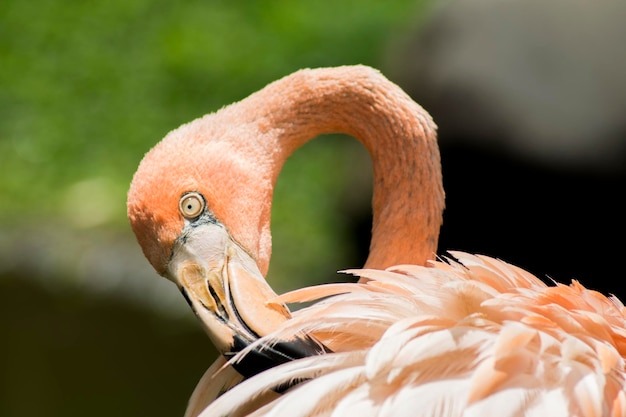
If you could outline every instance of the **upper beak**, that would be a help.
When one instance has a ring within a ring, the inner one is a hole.
[[[292,316],[286,306],[272,301],[277,296],[264,279],[252,257],[240,246],[232,240],[224,227],[213,223],[205,223],[189,229],[175,245],[173,256],[168,268],[168,277],[177,284],[216,347],[225,357],[230,358],[260,338],[273,332]],[[292,339],[266,344],[252,350],[232,365],[243,375],[247,377],[286,361],[328,352],[322,344],[305,335],[294,335]]]

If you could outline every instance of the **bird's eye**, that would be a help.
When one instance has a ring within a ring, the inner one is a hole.
[[[179,202],[179,209],[184,218],[193,219],[199,216],[203,212],[205,205],[204,199],[201,194],[195,192],[191,192],[182,196]]]

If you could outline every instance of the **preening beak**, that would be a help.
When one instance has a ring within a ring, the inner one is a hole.
[[[291,316],[286,306],[270,302],[276,295],[261,274],[255,262],[245,250],[232,240],[224,227],[219,224],[207,222],[190,228],[185,231],[174,247],[174,253],[167,272],[170,279],[176,283],[202,324],[215,346],[226,358],[230,358],[260,338],[273,332]],[[328,352],[324,346],[304,334],[271,345],[264,345],[249,352],[245,357],[233,364],[236,370],[246,377],[290,360]]]

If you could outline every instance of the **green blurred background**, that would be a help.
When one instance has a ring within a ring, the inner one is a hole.
[[[140,0],[85,1],[2,0],[0,10],[0,417],[61,416],[181,416],[195,383],[217,355],[174,285],[154,273],[143,256],[126,221],[126,190],[143,154],[175,127],[245,97],[270,82],[301,68],[361,63],[377,67],[427,109],[438,124],[447,203],[438,251],[456,249],[492,255],[564,284],[575,278],[590,288],[624,297],[622,259],[626,249],[626,119],[626,54],[626,4],[621,0],[516,0],[415,0],[195,1],[177,2]],[[275,248],[268,279],[277,292],[316,283],[350,279],[333,272],[362,265],[369,244],[371,181],[369,157],[355,140],[342,136],[326,136],[304,146],[288,160],[276,188],[272,226]]]
[[[379,67],[390,40],[413,25],[424,3],[413,0],[382,2],[377,0],[241,1],[191,1],[179,2],[140,0],[86,1],[4,0],[0,6],[0,416],[181,416],[194,385],[216,354],[173,285],[154,274],[142,256],[126,220],[125,201],[128,184],[143,154],[172,128],[236,100],[299,68],[361,63]],[[277,188],[274,215],[274,258],[271,268],[272,283],[279,292],[309,283],[336,280],[332,271],[359,265],[358,248],[346,236],[344,218],[351,218],[362,202],[369,205],[369,161],[353,140],[331,137],[310,143],[289,161]],[[338,199],[347,207],[337,216]]]

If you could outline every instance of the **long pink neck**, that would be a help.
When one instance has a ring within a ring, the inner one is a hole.
[[[259,175],[270,180],[261,197],[271,201],[274,184],[285,161],[299,146],[323,133],[344,133],[359,139],[368,150],[372,159],[374,176],[372,241],[366,267],[381,268],[403,263],[424,264],[435,256],[444,203],[439,152],[436,140],[436,127],[428,114],[398,87],[372,68],[361,66],[301,70],[271,84],[236,105],[238,115],[246,114],[257,126],[259,141],[253,145]],[[269,213],[265,213],[266,219],[260,220],[269,227]]]

